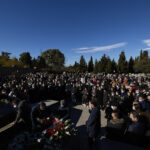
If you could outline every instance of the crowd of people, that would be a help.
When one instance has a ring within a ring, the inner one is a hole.
[[[18,78],[5,79],[1,79],[0,84],[0,99],[8,99],[9,103],[14,103],[14,99],[21,102],[24,101],[29,103],[33,103],[39,101],[47,99],[51,99],[64,100],[66,104],[73,103],[71,104],[75,105],[81,102],[84,107],[88,107],[91,111],[92,109],[89,104],[90,100],[95,100],[92,102],[96,108],[104,110],[106,115],[105,116],[107,120],[107,131],[109,135],[114,135],[114,131],[109,129],[115,129],[115,134],[117,133],[116,130],[119,130],[119,134],[131,133],[135,135],[142,136],[146,134],[149,135],[150,125],[150,75],[144,76],[141,74],[102,74],[80,73],[67,73],[65,72],[61,74],[51,74],[38,72],[34,73],[23,74]],[[41,104],[37,112],[35,108],[35,116],[42,116],[45,105]],[[64,101],[61,104],[63,107],[59,109],[61,110],[64,106],[67,111],[60,117],[62,118],[66,116],[69,117],[69,112],[64,105]],[[34,121],[38,124],[38,120]],[[39,109],[41,111],[39,114]],[[61,118],[57,116],[56,118]]]

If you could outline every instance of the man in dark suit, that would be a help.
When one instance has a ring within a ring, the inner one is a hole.
[[[97,99],[93,98],[95,99],[93,99],[89,102],[89,106],[91,110],[90,116],[89,117],[86,123],[88,135],[88,141],[90,150],[95,149],[93,150],[98,149],[98,144],[97,139],[100,133],[100,110],[98,105],[97,104]]]

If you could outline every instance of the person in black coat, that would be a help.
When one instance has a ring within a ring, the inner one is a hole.
[[[140,117],[137,112],[134,111],[130,113],[130,118],[132,121],[133,122],[129,125],[128,129],[128,133],[129,132],[136,135],[141,135],[139,136],[144,135],[145,130],[145,126],[144,123],[140,122]]]
[[[46,103],[42,102],[38,105],[36,106],[32,109],[31,117],[32,119],[32,123],[33,129],[36,129],[38,127],[42,127],[45,120],[48,120],[46,119],[51,117],[51,110],[47,108],[49,107],[46,106]]]
[[[17,108],[17,115],[15,120],[12,124],[14,125],[18,123],[21,118],[24,122],[27,128],[31,128],[32,125],[30,116],[31,110],[31,108],[26,100],[23,100],[19,102],[16,100],[15,100],[12,102],[14,107]]]
[[[58,112],[59,118],[63,121],[64,121],[70,118],[70,111],[68,106],[66,106],[65,100],[61,100],[60,103],[60,107],[59,105]]]
[[[88,136],[88,141],[90,149],[96,149],[98,148],[97,137],[99,136],[100,132],[100,110],[98,106],[97,105],[97,101],[95,98],[90,101],[89,102],[89,106],[91,110],[90,116],[89,117],[86,123]]]
[[[143,95],[140,95],[139,98],[139,102],[141,106],[142,110],[149,113],[150,107],[149,103],[145,100]]]
[[[97,96],[98,102],[101,108],[103,108],[103,89],[100,87],[98,87]]]

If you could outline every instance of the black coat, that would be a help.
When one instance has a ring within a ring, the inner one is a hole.
[[[31,109],[28,103],[24,100],[22,101],[18,104],[18,110],[15,122],[16,124],[21,118],[26,122],[32,121],[30,119],[30,117]]]
[[[97,108],[92,109],[91,113],[86,123],[88,135],[90,137],[95,137],[99,135],[100,129],[100,112],[99,107],[95,107]]]
[[[128,132],[138,135],[143,135],[145,131],[145,125],[143,123],[139,122],[133,122],[130,126],[129,124],[128,131]]]

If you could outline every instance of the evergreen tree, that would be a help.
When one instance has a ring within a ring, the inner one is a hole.
[[[130,73],[134,73],[134,61],[132,57],[132,55],[129,60],[128,67],[128,72]]]
[[[107,64],[105,70],[106,73],[112,73],[113,72],[112,63],[110,58],[107,58]]]
[[[106,68],[108,61],[108,59],[105,54],[104,54],[101,59],[99,63],[99,66],[98,71],[101,72],[106,72]]]
[[[31,63],[32,57],[31,57],[29,52],[24,52],[20,54],[20,58],[19,59],[25,66],[30,67],[31,67]]]
[[[140,56],[141,57],[137,57],[135,60],[134,65],[134,69],[136,73],[149,73],[150,71],[150,58],[148,56],[148,51],[141,52],[143,51],[141,49]]]
[[[117,72],[117,64],[113,58],[112,63],[112,70],[113,72]]]
[[[88,64],[88,72],[93,72],[94,68],[93,60],[92,55]]]
[[[118,63],[118,71],[121,73],[126,73],[127,71],[127,63],[125,53],[122,51],[119,58]]]
[[[143,51],[141,49],[140,54],[140,60],[144,59],[143,58]]]
[[[80,64],[75,61],[75,63],[73,67],[74,71],[76,72],[80,71]]]
[[[83,72],[87,71],[87,64],[85,60],[83,54],[80,59],[80,71]]]
[[[143,58],[148,58],[148,51],[143,51]]]
[[[94,73],[98,73],[98,62],[96,58],[94,68]]]

